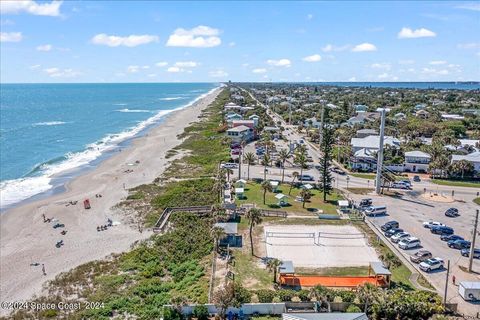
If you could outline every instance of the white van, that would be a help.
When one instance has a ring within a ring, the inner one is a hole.
[[[364,210],[365,214],[365,215],[370,216],[384,215],[387,213],[387,209],[386,206],[373,206],[369,207]]]
[[[406,250],[409,249],[419,247],[421,242],[420,241],[418,238],[413,237],[409,237],[409,238],[404,239],[399,242],[399,248]]]

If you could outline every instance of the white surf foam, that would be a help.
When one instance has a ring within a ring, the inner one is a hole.
[[[165,98],[159,98],[159,100],[164,101],[169,101],[183,99],[183,97],[167,97]]]
[[[34,123],[33,126],[51,126],[67,124],[67,122],[59,121],[50,121],[46,122],[42,122]]]
[[[149,110],[137,109],[131,109],[125,108],[123,109],[116,110],[114,111],[125,113],[150,113],[153,112]]]
[[[98,158],[104,153],[118,146],[119,143],[137,135],[146,128],[156,123],[169,113],[186,108],[202,99],[218,88],[215,88],[204,94],[203,94],[186,104],[175,109],[167,110],[161,110],[153,116],[141,122],[137,125],[122,132],[115,134],[110,134],[96,142],[86,145],[86,149],[80,152],[70,153],[65,155],[66,159],[60,162],[51,164],[43,164],[41,167],[42,176],[28,177],[0,182],[0,209],[27,199],[35,195],[46,191],[53,187],[51,182],[54,177],[80,167],[87,165]]]

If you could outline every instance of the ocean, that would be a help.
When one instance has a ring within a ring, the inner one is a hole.
[[[133,83],[129,84],[1,84],[0,89],[0,208],[5,209],[37,195],[47,193],[67,180],[57,178],[95,165],[103,158],[128,142],[131,138],[141,135],[151,126],[160,125],[165,115],[175,110],[189,105],[220,85],[212,83]]]

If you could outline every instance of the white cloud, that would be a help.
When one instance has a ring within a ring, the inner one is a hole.
[[[390,70],[391,69],[391,65],[388,63],[374,63],[370,65],[371,68],[378,69]]]
[[[457,45],[457,48],[462,49],[473,49],[480,48],[480,43],[470,42],[472,43],[461,43]]]
[[[22,33],[20,32],[1,32],[0,35],[0,42],[20,42],[23,38]]]
[[[313,55],[307,56],[302,59],[303,61],[310,62],[317,62],[321,60],[321,56],[319,54],[315,54]]]
[[[404,26],[398,34],[398,38],[400,39],[413,38],[434,37],[436,36],[436,33],[432,31],[425,28],[420,28],[415,30],[405,27]]]
[[[256,68],[251,71],[254,73],[260,74],[262,73],[266,73],[267,70],[264,68]]]
[[[167,70],[167,72],[174,73],[182,72],[184,70],[178,67],[169,67]]]
[[[447,63],[447,61],[441,60],[438,60],[434,61],[430,61],[429,64],[432,65],[443,65]]]
[[[288,59],[284,59],[286,58],[277,60],[271,59],[267,60],[267,64],[271,65],[272,66],[286,67],[290,67],[291,65],[291,61]]]
[[[127,72],[132,73],[137,73],[140,69],[141,67],[137,65],[131,65],[127,67]]]
[[[120,46],[133,47],[144,44],[147,44],[153,42],[158,42],[158,36],[150,35],[131,35],[123,37],[122,36],[108,35],[103,33],[96,35],[91,39],[92,43],[99,45],[106,45],[110,47],[116,47]]]
[[[217,69],[209,72],[210,77],[220,78],[224,78],[228,76],[228,73],[225,71],[221,69]]]
[[[313,14],[308,14],[307,16],[307,20],[312,20],[314,16]]]
[[[376,46],[370,43],[362,43],[357,45],[351,50],[354,52],[364,52],[375,51],[377,50]]]
[[[155,65],[158,67],[164,67],[168,65],[168,62],[163,61],[161,62],[157,62]]]
[[[416,63],[414,62],[416,61],[409,59],[411,60],[401,60],[397,62],[402,65],[408,65]]]
[[[4,14],[15,14],[23,12],[28,13],[33,15],[50,16],[60,16],[60,6],[62,5],[62,1],[53,1],[48,3],[44,3],[40,4],[32,0],[16,0],[12,1],[6,0],[2,0],[0,3],[0,11]]]
[[[357,81],[356,80],[356,77],[352,77],[348,79],[348,81],[353,82]]]
[[[173,65],[180,68],[192,68],[198,66],[198,63],[193,61],[184,61],[182,62],[177,62]]]
[[[13,25],[15,24],[14,21],[7,19],[1,19],[0,21],[0,25],[3,26]]]
[[[50,68],[46,68],[42,70],[49,76],[53,78],[59,77],[62,78],[73,78],[78,76],[82,74],[82,73],[75,71],[74,70],[69,68],[67,69],[61,69],[56,67],[52,67]]]
[[[39,64],[35,64],[37,65],[31,65],[29,68],[29,69],[34,70],[35,70],[41,67],[41,65]]]
[[[349,45],[340,46],[336,46],[331,44],[326,44],[322,49],[323,52],[338,52],[347,50],[349,47]]]
[[[386,73],[383,73],[377,76],[379,77],[377,78],[381,79],[385,79],[389,77],[390,76]]]
[[[217,46],[221,44],[221,40],[218,36],[221,32],[217,29],[201,25],[189,30],[181,28],[176,29],[173,34],[170,35],[167,41],[166,46],[177,47],[191,47],[204,48],[213,47]]]
[[[41,45],[36,47],[36,50],[39,51],[50,51],[52,49],[52,45],[48,44],[44,44],[46,45]]]
[[[468,4],[463,4],[455,7],[455,8],[462,9],[470,10],[475,11],[480,11],[480,3],[466,3]]]
[[[231,47],[233,47],[237,44],[236,43],[232,41],[232,43],[231,41],[228,45]]]
[[[422,72],[423,74],[436,75],[448,75],[449,73],[449,71],[445,69],[438,70],[434,68],[422,68]]]

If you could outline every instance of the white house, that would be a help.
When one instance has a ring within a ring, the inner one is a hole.
[[[366,149],[370,151],[378,151],[380,146],[380,136],[376,135],[372,135],[362,138],[352,138],[351,140],[352,152],[354,153],[362,149]],[[394,148],[398,149],[400,146],[400,140],[391,136],[384,136],[384,146],[388,145]]]
[[[427,172],[428,170],[429,164],[431,161],[431,156],[428,154],[424,152],[416,150],[416,151],[405,152],[405,158],[404,167],[405,171],[410,172]]]
[[[354,107],[356,112],[366,112],[368,110],[368,106],[364,105],[355,105]]]
[[[250,118],[247,119],[252,120],[254,121],[254,126],[257,127],[258,125],[259,120],[259,116],[255,114],[248,117]]]
[[[314,117],[307,119],[304,122],[304,127],[308,128],[309,127],[320,128],[321,126],[321,121],[319,121]]]
[[[240,142],[244,141],[248,142],[252,140],[254,136],[253,133],[253,129],[243,125],[242,125],[235,127],[231,128],[226,131],[228,137],[232,139],[233,142],[242,143]]]
[[[465,155],[452,155],[451,163],[453,164],[454,163],[459,161],[464,160],[471,162],[474,166],[474,171],[478,173],[480,173],[480,151],[478,151]]]
[[[372,135],[378,135],[378,131],[374,129],[361,129],[356,131],[356,137],[359,138],[363,138]]]
[[[445,121],[452,120],[464,120],[465,118],[464,116],[457,114],[442,114],[441,116],[442,120],[447,120]]]

